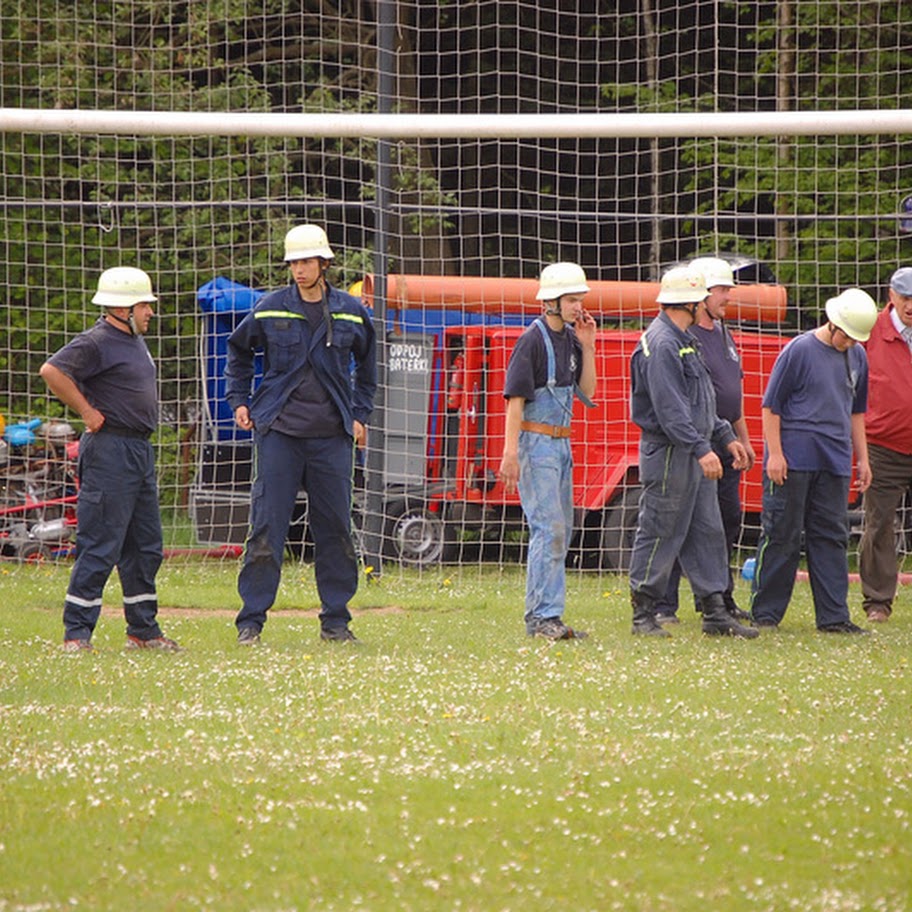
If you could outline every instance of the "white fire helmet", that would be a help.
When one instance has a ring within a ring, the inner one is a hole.
[[[128,308],[143,302],[154,303],[158,299],[153,295],[150,277],[143,270],[133,267],[123,266],[106,269],[99,277],[96,291],[91,303],[105,307],[121,307]]]
[[[546,266],[541,272],[536,300],[543,301],[554,300],[564,295],[571,294],[583,294],[590,291],[584,271],[579,265],[569,262],[559,262]]]
[[[878,315],[876,303],[866,292],[859,288],[853,287],[845,290],[835,297],[828,300],[825,307],[827,319],[851,338],[859,342],[867,342]]]
[[[675,305],[702,302],[708,295],[708,291],[703,273],[689,265],[670,268],[662,275],[659,295],[656,300],[661,304]]]
[[[320,226],[309,224],[303,224],[291,228],[286,234],[284,244],[285,250],[284,259],[287,263],[296,260],[317,257],[329,260],[334,258],[334,253],[330,247],[326,232]]]
[[[706,287],[710,289],[717,286],[733,287],[735,284],[732,267],[727,261],[718,257],[707,256],[696,258],[690,261],[689,265],[703,273]]]

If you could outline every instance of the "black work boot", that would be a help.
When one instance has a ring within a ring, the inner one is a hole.
[[[740,608],[734,600],[731,594],[725,592],[723,599],[726,609],[731,617],[737,621],[750,621],[751,617],[750,613]]]
[[[703,620],[702,625],[703,634],[730,636],[737,636],[749,639],[759,637],[759,630],[741,624],[728,612],[722,593],[715,593],[700,600],[701,602]]]
[[[631,602],[633,610],[632,634],[637,635],[643,635],[669,638],[670,634],[656,619],[656,603],[640,593],[631,592]]]

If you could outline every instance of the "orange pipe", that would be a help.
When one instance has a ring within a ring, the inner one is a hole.
[[[542,304],[534,298],[539,287],[536,279],[504,278],[489,278],[466,276],[388,275],[387,280],[387,305],[389,309],[454,309],[491,314],[504,313],[525,313],[536,315],[542,311]],[[660,285],[654,282],[589,281],[590,290],[585,299],[586,309],[595,314],[627,318],[654,314],[659,309],[656,300]],[[785,318],[787,310],[786,289],[780,285],[737,285],[730,291],[729,319],[780,324]],[[368,306],[373,306],[374,276],[369,274],[364,277],[361,290],[363,299]]]

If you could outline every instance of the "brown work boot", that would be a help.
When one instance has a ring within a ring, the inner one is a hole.
[[[127,635],[126,649],[138,649],[155,650],[167,652],[174,652],[181,651],[181,648],[177,642],[163,635],[147,639],[143,639],[131,635]]]

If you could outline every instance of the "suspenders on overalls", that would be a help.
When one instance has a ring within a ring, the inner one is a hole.
[[[535,399],[527,401],[523,416],[524,420],[522,429],[555,437],[568,437],[572,411],[572,399],[575,394],[588,408],[594,407],[594,403],[584,395],[575,382],[572,387],[556,387],[556,359],[553,345],[547,328],[542,318],[536,318],[533,324],[540,331],[545,347],[547,359],[547,379],[545,387],[537,389]]]

